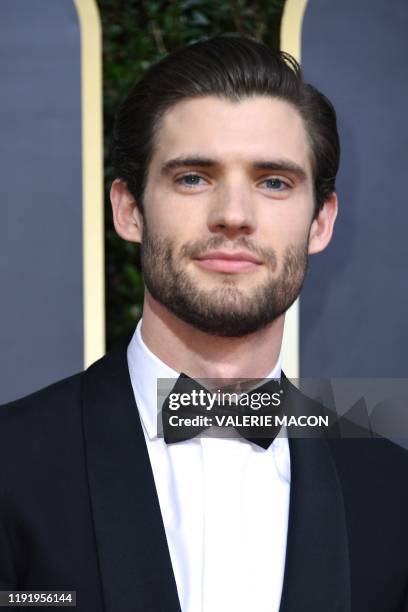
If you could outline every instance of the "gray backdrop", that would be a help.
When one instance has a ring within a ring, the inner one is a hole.
[[[78,20],[72,0],[0,0],[0,131],[1,135],[0,164],[1,171],[0,192],[2,219],[0,226],[0,403],[19,397],[83,368],[82,243],[81,133],[80,82],[80,36]]]
[[[309,0],[303,27],[302,60],[307,79],[327,94],[337,108],[342,146],[342,161],[338,184],[340,212],[333,242],[327,251],[312,258],[309,277],[301,297],[301,375],[305,377],[407,377],[408,313],[408,198],[405,180],[408,174],[408,71],[408,3],[404,0]]]

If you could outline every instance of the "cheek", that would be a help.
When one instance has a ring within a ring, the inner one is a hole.
[[[294,246],[303,244],[307,241],[311,220],[308,215],[304,217],[298,214],[291,216],[285,215],[281,217],[277,217],[274,221],[264,225],[266,231],[262,231],[261,240],[266,244],[270,244],[280,251],[282,251],[288,246],[292,245]]]
[[[268,225],[278,241],[284,247],[291,244],[296,245],[301,244],[307,241],[313,217],[314,203],[312,196],[305,198],[297,198],[292,200],[288,200],[278,203],[273,212],[273,220],[271,212]]]
[[[304,243],[307,239],[308,236],[309,226],[305,224],[297,225],[291,224],[281,228],[279,232],[279,241],[283,247],[290,245],[296,245]]]
[[[159,234],[162,236],[171,233],[171,228],[175,221],[174,207],[173,207],[168,196],[164,190],[157,187],[153,189],[149,184],[146,188],[144,196],[144,210],[146,223],[153,234]]]
[[[172,241],[175,246],[180,245],[203,234],[202,228],[197,228],[199,215],[195,214],[191,207],[187,210],[176,203],[172,199],[168,194],[163,194],[158,197],[150,197],[145,199],[145,220],[151,233],[155,236]]]
[[[203,230],[206,226],[205,213],[203,205],[203,199],[196,196],[191,198],[175,193],[170,189],[163,186],[159,186],[154,189],[150,188],[145,190],[144,206],[146,221],[152,229],[154,231],[167,236],[177,236],[177,241],[182,242],[202,235]]]

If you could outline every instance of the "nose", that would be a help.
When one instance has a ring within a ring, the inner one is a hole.
[[[256,214],[248,187],[241,182],[235,181],[231,181],[230,183],[220,186],[216,193],[210,210],[208,216],[208,227],[211,232],[223,234],[229,238],[233,238],[239,235],[248,235],[253,233],[256,229]]]

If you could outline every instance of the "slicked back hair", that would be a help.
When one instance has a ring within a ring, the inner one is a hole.
[[[220,36],[193,44],[168,55],[148,69],[140,81],[136,83],[119,109],[115,120],[113,144],[113,163],[116,176],[124,181],[143,211],[143,195],[150,162],[154,151],[155,137],[164,113],[180,101],[207,96],[215,96],[236,102],[257,95],[280,99],[292,104],[298,111],[304,122],[310,145],[315,194],[315,215],[319,212],[325,200],[335,189],[335,179],[339,165],[340,147],[334,108],[328,99],[313,86],[304,82],[299,64],[289,54],[271,49],[256,41],[238,36]]]

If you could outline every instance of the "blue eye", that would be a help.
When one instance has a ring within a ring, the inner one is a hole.
[[[280,179],[276,178],[269,178],[271,179],[266,179],[264,182],[267,188],[271,190],[279,191],[286,188],[287,184]]]
[[[183,176],[179,178],[177,182],[178,182],[185,186],[190,187],[194,187],[200,185],[203,178],[196,174],[189,174]]]

